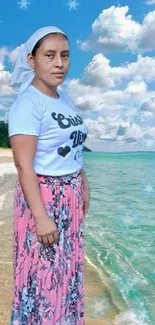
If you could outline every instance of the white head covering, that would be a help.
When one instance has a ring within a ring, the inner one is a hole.
[[[13,71],[11,76],[10,85],[10,86],[16,90],[18,90],[18,95],[22,94],[29,86],[34,78],[35,74],[35,69],[31,68],[27,61],[27,55],[32,52],[33,49],[36,43],[43,37],[50,33],[60,33],[66,36],[66,34],[55,26],[46,26],[35,31],[31,36],[26,42],[26,43],[21,45]]]

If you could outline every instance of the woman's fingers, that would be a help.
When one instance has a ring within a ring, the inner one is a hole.
[[[54,237],[53,233],[52,233],[48,235],[48,244],[52,244],[54,241]]]
[[[53,234],[54,238],[56,243],[58,243],[59,238],[59,234],[58,231],[55,231]]]
[[[48,244],[48,238],[49,234],[48,236],[42,236],[42,241],[44,244]]]
[[[41,236],[37,236],[37,238],[38,242],[42,243],[42,237]]]
[[[39,242],[45,244],[45,245],[50,244],[51,244],[55,241],[57,244],[58,242],[59,235],[58,231],[56,231],[52,233],[45,236],[39,236],[37,237]]]

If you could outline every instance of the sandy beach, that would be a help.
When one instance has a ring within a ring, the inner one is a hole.
[[[12,150],[10,149],[4,149],[0,148],[0,164],[3,163],[9,163],[13,162],[13,157]]]
[[[11,307],[13,287],[13,264],[12,260],[13,238],[13,206],[14,188],[12,184],[11,192],[9,187],[9,193],[8,200],[9,204],[5,205],[1,211],[0,224],[1,233],[0,240],[0,324],[5,325],[9,324],[9,322]],[[85,294],[85,304],[88,304],[88,301],[93,297],[104,298],[105,294],[107,293],[107,289],[102,282],[98,274],[94,268],[90,266],[87,260],[85,258],[85,282],[84,286]],[[101,317],[97,317],[93,318],[90,314],[87,308],[85,308],[85,325],[105,325],[109,324],[112,325],[115,317],[119,312],[115,310],[110,310],[108,314],[108,323]],[[0,149],[0,163],[8,163],[13,162],[13,159],[11,149]],[[15,185],[16,176],[14,174],[13,181]],[[1,190],[0,195],[3,195],[3,190]]]

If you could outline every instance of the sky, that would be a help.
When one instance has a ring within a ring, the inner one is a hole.
[[[115,152],[130,151],[155,151],[155,36],[155,0],[144,0],[138,1],[128,0],[124,1],[100,0],[33,0],[29,1],[25,0],[18,1],[6,0],[0,3],[0,120],[7,121],[8,110],[16,96],[15,91],[9,86],[9,82],[20,46],[39,28],[49,25],[55,25],[66,33],[70,41],[71,59],[71,64],[69,72],[61,88],[69,93],[88,129],[88,136],[84,144],[93,151]]]

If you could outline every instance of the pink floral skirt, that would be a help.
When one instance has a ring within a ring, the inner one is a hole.
[[[41,197],[49,217],[56,223],[59,234],[59,240],[58,244],[54,243],[47,245],[38,242],[35,229],[35,221],[24,195],[18,178],[16,185],[14,204],[14,222],[13,253],[14,283],[10,325],[84,325],[84,224],[83,201],[83,184],[81,172],[75,173],[63,176],[47,176],[37,175],[40,189]]]

